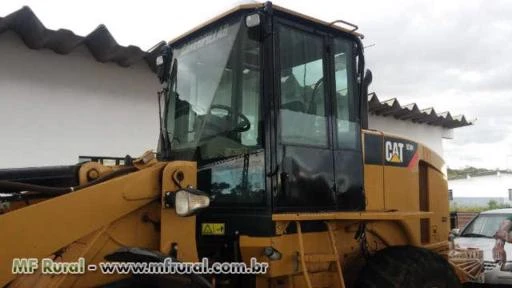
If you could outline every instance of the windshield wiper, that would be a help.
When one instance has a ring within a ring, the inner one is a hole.
[[[482,238],[493,238],[491,237],[486,235],[475,233],[464,233],[466,234],[462,234],[461,237],[465,237]]]

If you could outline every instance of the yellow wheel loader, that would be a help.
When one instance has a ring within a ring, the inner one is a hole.
[[[161,134],[157,154],[149,152],[137,159],[125,158],[124,165],[107,166],[92,162],[72,166],[0,170],[0,286],[15,287],[396,287],[457,287],[480,269],[476,264],[465,270],[449,259],[449,230],[448,192],[443,160],[430,149],[414,141],[368,129],[368,89],[372,75],[365,68],[362,39],[355,25],[344,21],[328,23],[267,3],[243,5],[227,12],[167,44],[157,59],[158,75],[163,87],[159,93]],[[204,264],[203,269],[172,273],[168,268],[174,264]],[[236,271],[230,263],[245,264],[253,270]]]

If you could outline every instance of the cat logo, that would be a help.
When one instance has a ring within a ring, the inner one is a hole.
[[[404,143],[390,141],[386,141],[385,144],[385,154],[386,160],[387,162],[398,163],[403,163],[404,159],[403,154]]]

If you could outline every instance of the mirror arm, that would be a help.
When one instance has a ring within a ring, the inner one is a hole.
[[[372,72],[368,69],[367,69],[364,76],[362,83],[361,100],[361,129],[368,129],[368,119],[369,115],[368,106],[368,88],[372,81]]]
[[[170,72],[172,55],[171,48],[167,45],[165,45],[161,48],[160,53],[156,59],[156,70],[157,76],[163,88],[158,92],[159,123],[160,133],[159,137],[158,146],[158,156],[159,160],[168,160],[170,157],[170,153],[171,147],[169,138],[166,132],[166,110],[167,100],[169,89],[169,84]]]

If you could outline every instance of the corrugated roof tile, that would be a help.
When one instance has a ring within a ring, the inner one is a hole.
[[[102,62],[114,62],[121,66],[126,67],[131,65],[138,61],[145,60],[152,71],[156,71],[155,60],[161,47],[165,44],[164,40],[158,43],[148,51],[141,50],[138,46],[122,46],[118,44],[105,25],[100,25],[94,30],[86,36],[80,36],[67,29],[51,30],[46,28],[38,18],[28,6],[25,6],[20,9],[4,17],[0,17],[0,33],[11,31],[17,33],[27,46],[32,49],[50,49],[59,54],[69,54],[77,47],[85,44],[97,61]]]
[[[424,123],[435,126],[438,126],[450,129],[472,125],[473,123],[467,120],[463,115],[453,116],[448,112],[436,113],[435,109],[432,107],[420,110],[415,102],[407,105],[402,106],[396,98],[388,99],[390,100],[380,101],[376,93],[369,93],[369,103],[368,108],[370,113],[386,117],[394,117],[401,120],[410,120],[417,123]]]

